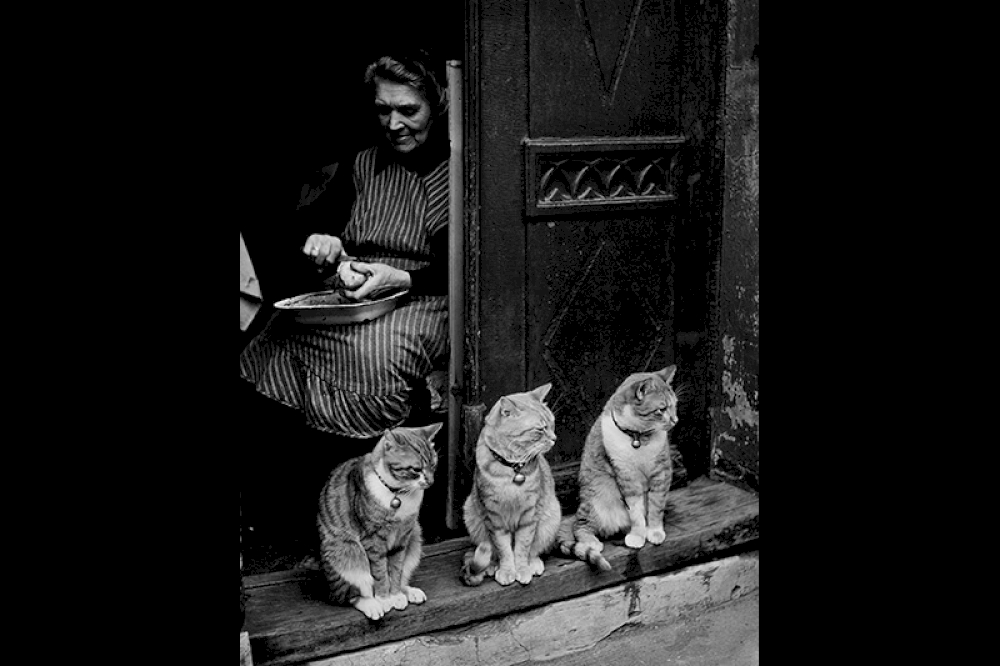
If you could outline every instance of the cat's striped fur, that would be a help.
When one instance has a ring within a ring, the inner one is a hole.
[[[465,524],[476,550],[467,552],[461,578],[466,585],[479,586],[487,574],[506,587],[516,581],[526,586],[545,571],[541,557],[553,547],[561,519],[561,511],[550,467],[544,456],[555,444],[555,418],[543,401],[553,386],[548,384],[533,391],[504,397],[499,400],[488,415],[478,441],[474,487],[464,506]]]
[[[418,518],[424,492],[433,482],[438,460],[432,441],[443,425],[437,424],[425,428],[398,428],[386,433],[371,453],[348,461],[336,468],[322,491],[317,522],[320,541],[320,556],[332,603],[352,605],[373,620],[379,620],[392,609],[404,610],[410,603],[419,604],[427,600],[422,590],[408,586],[422,555],[422,534]],[[395,497],[399,499],[398,508],[392,508]]]
[[[587,439],[579,473],[580,499],[578,513],[563,520],[558,539],[562,553],[588,562],[606,571],[612,567],[603,555],[603,541],[628,530],[625,542],[628,547],[640,549],[648,542],[658,546],[665,541],[664,514],[673,474],[669,434],[678,422],[678,399],[672,385],[677,368],[672,366],[656,373],[633,374],[618,388],[593,426]],[[640,448],[633,447],[638,440]]]

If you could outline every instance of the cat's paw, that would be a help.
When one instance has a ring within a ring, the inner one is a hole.
[[[427,596],[422,590],[414,587],[404,587],[403,590],[409,602],[415,604],[424,604],[427,600]]]
[[[529,585],[532,581],[534,576],[530,565],[526,564],[525,565],[518,567],[516,571],[516,580],[523,585]]]
[[[485,575],[489,577],[495,577],[498,567],[496,563],[492,563],[488,565],[485,571]]]
[[[393,596],[376,596],[375,598],[380,604],[384,614],[388,613],[395,608]]]
[[[646,545],[646,538],[645,534],[631,533],[626,536],[625,543],[626,546],[633,549],[640,549]]]
[[[529,564],[533,576],[540,576],[544,573],[545,569],[545,565],[543,561],[540,557],[536,557],[530,560]]]
[[[660,528],[650,529],[647,535],[647,541],[653,545],[660,545],[666,541],[666,535],[664,529]]]
[[[362,597],[354,602],[354,606],[371,620],[377,621],[383,618],[385,614],[385,610],[383,610],[382,604],[378,599],[370,597]]]
[[[496,582],[502,586],[509,586],[516,580],[517,576],[515,569],[512,567],[509,568],[501,567],[496,572],[494,576]]]
[[[408,607],[409,603],[408,595],[402,591],[391,596],[388,599],[391,604],[393,609],[398,610],[404,610]]]

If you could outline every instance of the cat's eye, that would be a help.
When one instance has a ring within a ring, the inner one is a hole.
[[[391,473],[398,478],[407,479],[413,479],[418,477],[422,471],[422,467],[408,467],[390,466]]]

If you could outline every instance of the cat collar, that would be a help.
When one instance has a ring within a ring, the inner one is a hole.
[[[615,417],[614,411],[612,411],[611,416],[616,427],[622,432],[631,438],[632,442],[632,447],[637,450],[641,448],[642,444],[642,438],[650,436],[656,432],[656,429],[646,432],[642,432],[625,429],[620,425]]]
[[[391,509],[396,510],[402,506],[402,501],[399,496],[401,494],[406,494],[407,490],[403,488],[396,489],[392,487],[382,478],[377,469],[373,469],[377,478],[388,490],[395,495],[390,503]]]
[[[513,481],[516,485],[523,485],[526,481],[526,477],[522,472],[522,470],[530,461],[523,463],[512,463],[501,456],[491,449],[490,450],[496,460],[502,464],[514,470],[515,474]]]

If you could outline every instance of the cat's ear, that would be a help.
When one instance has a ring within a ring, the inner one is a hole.
[[[551,391],[553,387],[553,384],[549,383],[534,390],[531,394],[535,397],[542,403]]]
[[[502,397],[500,400],[500,415],[504,418],[508,418],[512,416],[516,410],[516,405],[510,400],[506,397]]]
[[[392,446],[396,443],[395,438],[391,430],[387,429],[383,435],[382,441],[383,449],[386,451],[391,450]]]
[[[663,380],[669,385],[670,385],[675,376],[677,370],[677,366],[673,365],[656,374]]]
[[[647,383],[649,379],[638,382],[635,387],[635,394],[637,402],[642,403],[646,395],[648,385]]]
[[[444,424],[442,423],[435,423],[420,430],[421,435],[429,442],[433,442],[434,438],[442,429]]]

